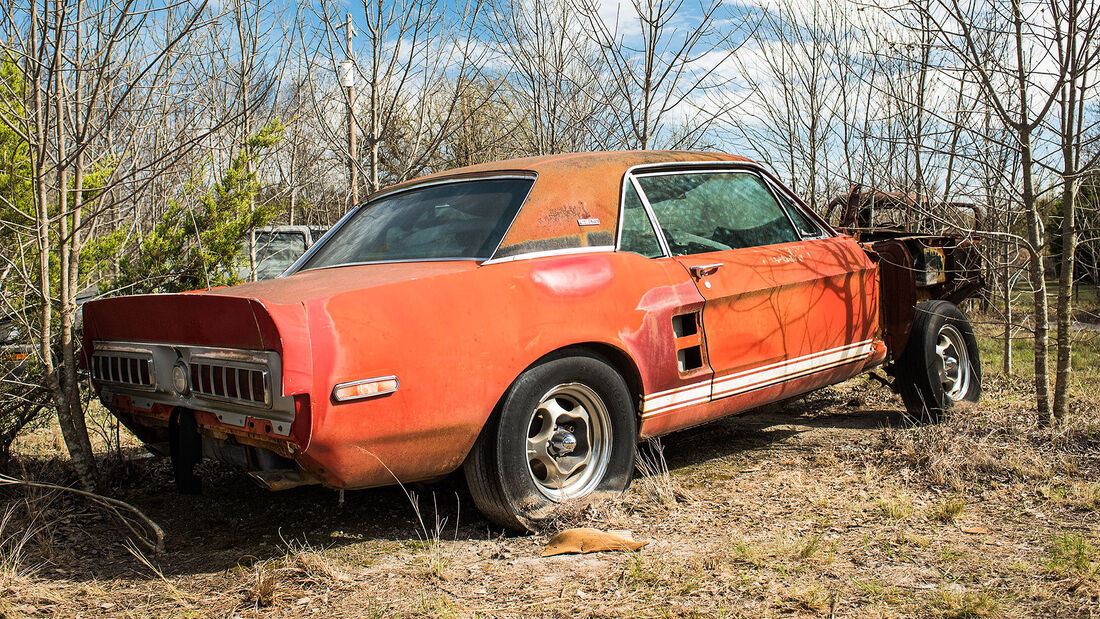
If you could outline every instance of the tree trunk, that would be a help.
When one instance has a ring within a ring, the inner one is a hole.
[[[1068,415],[1068,393],[1072,375],[1072,334],[1071,329],[1072,307],[1072,290],[1075,266],[1075,253],[1077,240],[1075,218],[1077,183],[1073,176],[1067,175],[1064,179],[1062,203],[1063,208],[1061,265],[1057,301],[1057,350],[1055,383],[1053,405],[1053,416],[1060,421]],[[1067,144],[1064,148],[1072,150],[1072,145]],[[1072,157],[1071,151],[1067,156]]]
[[[1049,374],[1048,351],[1049,347],[1048,304],[1043,260],[1045,247],[1040,232],[1040,216],[1033,185],[1033,165],[1030,140],[1030,131],[1025,128],[1020,130],[1021,154],[1021,165],[1023,177],[1023,201],[1026,209],[1028,238],[1031,248],[1029,263],[1029,274],[1033,290],[1034,350],[1034,379],[1036,394],[1036,410],[1042,421],[1050,421],[1052,413],[1049,390]]]
[[[79,269],[71,252],[75,231],[69,231],[68,196],[68,171],[64,164],[67,154],[65,135],[67,100],[58,58],[54,65],[55,110],[57,167],[57,195],[59,228],[58,245],[60,263],[59,278],[59,292],[61,304],[59,315],[59,343],[62,360],[60,369],[51,359],[47,366],[46,378],[68,453],[81,484],[87,491],[95,490],[96,466],[79,399],[79,389],[74,350],[75,282],[70,277],[70,272]],[[51,357],[53,344],[48,322],[50,318],[49,272],[41,283],[43,294],[43,322],[42,345]],[[63,8],[57,4],[56,25],[60,30],[64,24]],[[43,224],[48,230],[48,218]],[[49,246],[46,242],[43,247],[48,250]],[[78,182],[82,182],[82,172]]]
[[[1053,414],[1056,419],[1063,420],[1068,414],[1069,391],[1072,380],[1072,296],[1075,277],[1077,238],[1076,210],[1079,184],[1079,157],[1083,127],[1084,99],[1087,92],[1087,76],[1095,61],[1095,55],[1081,56],[1077,36],[1080,5],[1077,0],[1072,0],[1068,8],[1066,37],[1059,44],[1069,77],[1060,90],[1062,167],[1063,189],[1062,203],[1063,211],[1060,284],[1057,301],[1057,354]],[[1091,45],[1086,34],[1085,46]],[[1094,20],[1085,18],[1086,25]]]
[[[1002,281],[1004,322],[1003,329],[1003,371],[1006,376],[1011,376],[1013,372],[1012,362],[1013,348],[1012,334],[1013,330],[1012,305],[1012,284],[1009,246],[1006,242],[1003,246],[1002,269]],[[1005,230],[1009,230],[1009,211],[1006,205]]]

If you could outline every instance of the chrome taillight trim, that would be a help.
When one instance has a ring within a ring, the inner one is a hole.
[[[283,366],[280,353],[270,350],[242,349],[162,342],[142,342],[94,340],[89,345],[89,360],[96,355],[113,355],[120,352],[135,353],[151,358],[150,377],[154,384],[153,388],[101,380],[95,373],[94,362],[90,361],[92,376],[102,402],[108,406],[117,405],[116,396],[125,396],[128,400],[125,405],[151,411],[157,404],[215,413],[219,422],[241,428],[249,428],[253,420],[271,421],[270,433],[288,437],[296,415],[295,396],[283,392]],[[213,367],[218,366],[216,391],[209,383],[205,389],[200,381],[198,390],[192,391],[192,363],[206,364],[214,378]],[[174,388],[172,373],[177,365],[186,368],[188,389],[183,394]]]
[[[105,384],[120,385],[130,389],[142,391],[154,391],[157,386],[154,357],[151,352],[125,347],[104,347],[93,352],[91,360],[91,373],[93,379]]]
[[[211,356],[196,356],[191,358],[187,368],[191,392],[198,397],[251,406],[262,406],[268,409],[272,403],[271,373],[267,367],[257,364],[234,362]],[[257,386],[262,393],[256,394]]]

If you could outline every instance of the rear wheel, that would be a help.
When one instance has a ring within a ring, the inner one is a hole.
[[[599,492],[622,492],[630,482],[637,428],[629,391],[622,377],[602,359],[584,353],[550,359],[526,371],[512,385],[466,461],[465,472],[471,493],[480,510],[493,522],[511,530],[536,530],[552,516],[558,505]]]
[[[963,313],[952,303],[945,301],[927,301],[917,305],[915,318],[907,346],[896,367],[897,387],[905,403],[908,415],[918,422],[939,422],[944,412],[958,402],[976,402],[981,393],[981,373],[979,353],[972,327]]]

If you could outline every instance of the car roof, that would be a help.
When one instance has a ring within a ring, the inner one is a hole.
[[[638,166],[737,162],[752,163],[749,159],[717,152],[677,151],[617,151],[550,155],[498,161],[455,169],[410,180],[374,194],[371,198],[423,184],[457,179],[508,174],[532,174],[538,177],[527,199],[501,243],[493,258],[504,258],[537,252],[614,246],[623,180],[627,171]]]

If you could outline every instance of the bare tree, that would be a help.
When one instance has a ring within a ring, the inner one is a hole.
[[[1043,234],[1044,216],[1039,207],[1039,192],[1036,186],[1037,161],[1035,137],[1057,102],[1067,76],[1066,62],[1050,62],[1049,55],[1064,35],[1064,23],[1044,21],[1040,12],[1048,2],[1017,0],[992,0],[962,4],[957,0],[936,0],[930,4],[915,2],[910,5],[922,15],[936,35],[937,40],[954,59],[973,76],[982,96],[988,103],[1000,122],[1012,129],[1014,144],[1020,155],[1022,186],[1019,198],[1026,214],[1028,250],[1030,254],[1030,278],[1033,291],[1033,313],[1036,407],[1041,418],[1048,419],[1052,416],[1049,377],[1048,299],[1043,260],[1046,244]],[[1010,53],[1007,63],[990,60],[984,52],[988,38],[1002,36],[1008,37]],[[1011,94],[1001,87],[1003,83],[1011,83]]]
[[[853,43],[847,4],[830,0],[818,0],[804,5],[782,4],[765,12],[747,47],[734,59],[748,95],[745,105],[733,105],[727,116],[730,127],[747,139],[757,157],[782,171],[795,190],[800,192],[814,210],[818,210],[833,192],[841,188],[832,168],[844,166],[846,181],[853,182],[852,151],[857,120],[842,114],[856,114],[855,98],[861,85],[853,73],[857,70],[847,46]],[[844,162],[835,161],[834,141],[839,137]]]
[[[1062,159],[1059,174],[1062,180],[1061,260],[1056,308],[1057,316],[1057,353],[1053,413],[1059,420],[1067,416],[1072,367],[1072,299],[1077,245],[1076,212],[1081,175],[1095,164],[1096,154],[1083,158],[1086,135],[1094,133],[1096,125],[1089,126],[1085,102],[1090,93],[1096,94],[1092,83],[1100,54],[1096,33],[1100,25],[1100,8],[1095,3],[1081,0],[1065,0],[1052,3],[1052,18],[1060,35],[1056,40],[1057,60],[1063,71],[1061,85],[1057,92],[1058,124],[1055,130]]]
[[[507,117],[514,129],[513,139],[517,152],[532,155],[596,149],[610,140],[607,109],[596,88],[600,76],[596,46],[575,19],[574,7],[570,0],[550,0],[535,3],[512,0],[497,0],[490,3],[485,15],[485,27],[494,50],[494,64],[503,66],[499,79],[498,98],[510,111]],[[489,128],[483,125],[475,130],[483,131]]]
[[[226,118],[161,116],[166,108],[149,103],[150,93],[170,102],[185,85],[171,83],[172,67],[211,17],[205,3],[170,5],[59,0],[50,5],[8,6],[2,17],[10,28],[26,34],[4,44],[3,52],[21,60],[28,101],[24,117],[3,120],[29,146],[34,190],[33,234],[36,244],[37,270],[17,270],[24,285],[36,291],[36,353],[72,462],[84,487],[95,486],[96,467],[85,423],[78,365],[76,294],[87,280],[81,268],[81,256],[100,219],[114,200],[126,200],[145,191],[157,178],[226,122]],[[174,131],[172,143],[154,151],[148,159],[124,155],[152,131],[164,135]],[[51,256],[56,256],[58,269],[53,271]]]
[[[365,20],[358,30],[363,43],[359,48],[365,61],[355,63],[358,77],[365,85],[365,111],[356,102],[346,100],[348,90],[336,92],[331,83],[314,80],[312,106],[334,150],[349,156],[341,134],[334,126],[334,104],[338,102],[342,109],[354,104],[354,130],[362,135],[367,157],[365,174],[369,191],[376,191],[385,182],[395,182],[423,172],[438,158],[438,149],[461,125],[465,88],[474,83],[487,52],[474,35],[481,2],[476,0],[445,6],[438,0],[363,0]],[[322,41],[313,49],[314,66],[323,66],[340,55],[337,51],[346,37],[338,26],[347,24],[339,19],[336,6],[326,1],[321,3],[317,17],[323,28]]]
[[[661,146],[671,148],[692,148],[729,110],[732,102],[707,98],[708,105],[694,105],[707,91],[723,88],[729,81],[720,70],[742,45],[753,25],[732,14],[723,14],[724,4],[715,0],[708,0],[696,8],[685,9],[685,0],[631,0],[617,4],[614,17],[608,20],[595,0],[576,0],[576,9],[588,27],[589,36],[598,47],[601,63],[599,81],[603,89],[602,103],[614,114],[614,128],[621,128],[617,147],[646,149]],[[663,136],[671,120],[682,129],[674,135]],[[674,122],[678,114],[683,122]]]

